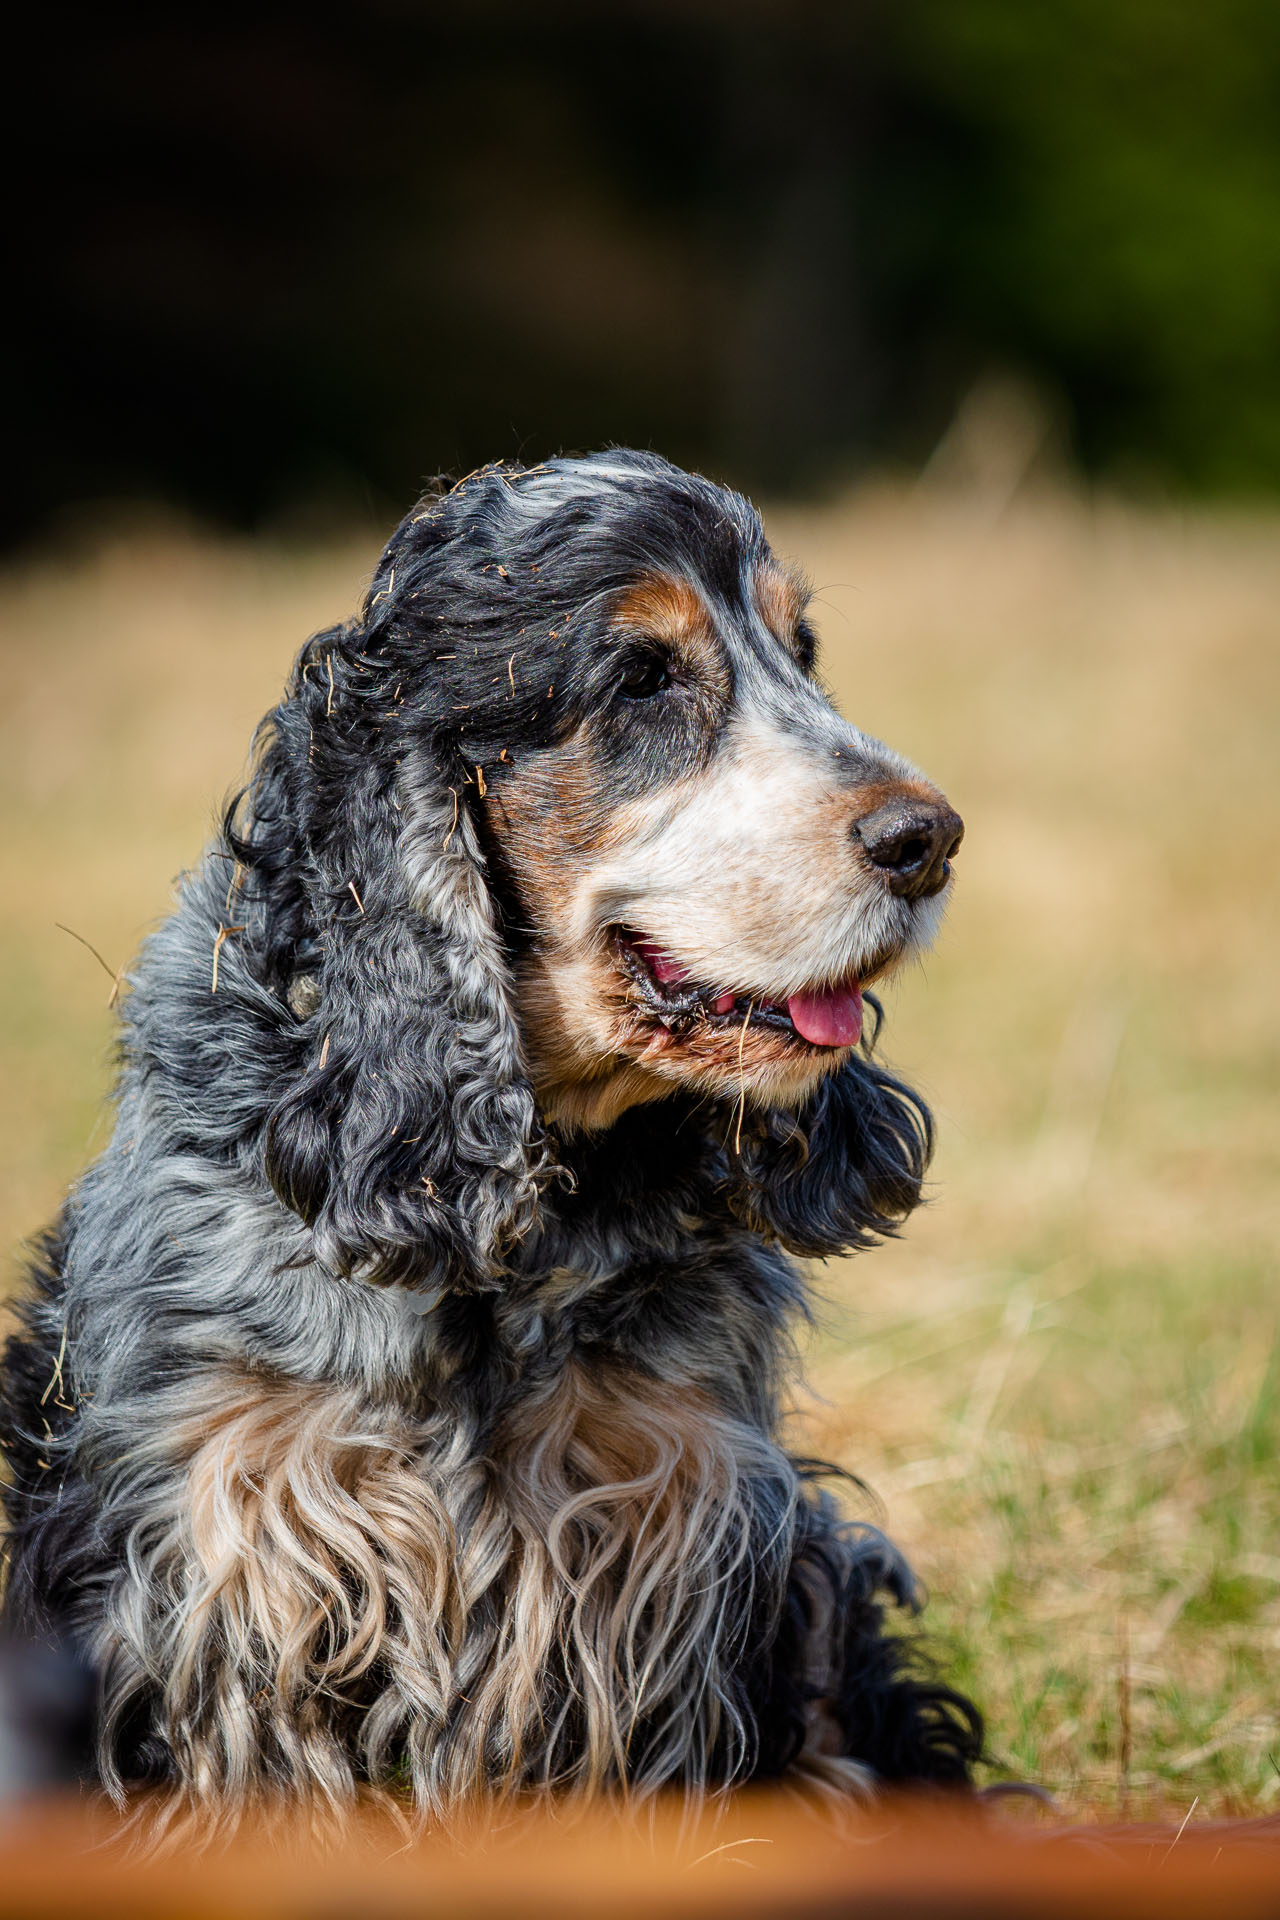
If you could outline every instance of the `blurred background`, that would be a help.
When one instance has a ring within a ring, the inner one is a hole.
[[[995,1759],[1086,1814],[1274,1811],[1280,1802],[1280,1177],[1276,736],[1280,699],[1280,11],[1265,0],[869,0],[433,6],[415,0],[289,5],[60,9],[29,22],[44,41],[5,99],[18,270],[10,288],[0,782],[5,807],[0,1225],[10,1246],[37,1227],[109,1128],[110,983],[198,850],[302,639],[355,607],[382,540],[430,474],[618,441],[649,445],[757,493],[776,544],[813,575],[829,677],[846,712],[923,763],[967,816],[959,889],[935,957],[889,996],[885,1049],[939,1110],[933,1202],[895,1246],[825,1273],[798,1434],[863,1475],[934,1593],[929,1618],[948,1658],[988,1708]]]
[[[46,56],[6,101],[21,264],[4,530],[20,538],[88,499],[159,498],[240,526],[353,509],[394,516],[427,472],[614,441],[649,444],[758,488],[806,490],[884,463],[915,471],[930,455],[974,382],[996,370],[1035,383],[1050,423],[1085,471],[1149,488],[1246,491],[1280,485],[1280,12],[1266,0],[1038,0],[615,0],[615,5],[407,0],[302,5],[268,1],[209,9],[62,7],[39,16]]]

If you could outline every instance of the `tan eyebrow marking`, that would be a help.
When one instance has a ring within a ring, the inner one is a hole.
[[[755,601],[758,611],[775,638],[790,650],[796,651],[796,631],[810,597],[807,583],[796,573],[777,565],[761,565],[756,570],[753,583]]]
[[[708,693],[727,700],[730,688],[723,647],[710,613],[696,585],[680,576],[654,573],[643,578],[620,596],[615,613],[615,623],[624,628],[632,628],[667,644],[684,660]]]
[[[626,590],[617,603],[616,617],[620,625],[640,628],[656,637],[679,642],[712,642],[714,634],[710,616],[700,594],[691,582],[672,575],[654,574],[645,577]]]

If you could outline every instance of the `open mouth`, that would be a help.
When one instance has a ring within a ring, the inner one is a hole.
[[[862,979],[853,974],[837,983],[775,998],[699,983],[651,938],[623,928],[615,936],[622,967],[639,989],[648,1009],[668,1027],[695,1021],[728,1028],[760,1023],[813,1048],[846,1048],[856,1045],[861,1037],[863,1016]]]

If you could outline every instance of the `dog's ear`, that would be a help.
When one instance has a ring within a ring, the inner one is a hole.
[[[495,1285],[510,1249],[532,1226],[546,1163],[532,1093],[523,1070],[509,978],[462,772],[443,766],[423,734],[398,736],[394,699],[354,629],[320,636],[304,651],[248,797],[250,820],[236,852],[265,882],[268,952],[275,943],[278,986],[297,1018],[301,1069],[275,1103],[263,1132],[265,1172],[278,1195],[311,1226],[316,1257],[334,1273],[425,1288]]]
[[[726,1194],[733,1213],[753,1228],[802,1256],[823,1257],[856,1250],[895,1233],[918,1202],[933,1143],[932,1121],[926,1106],[909,1088],[865,1057],[855,1056],[839,1072],[823,1081],[800,1112],[762,1112],[749,1118],[730,1160]]]

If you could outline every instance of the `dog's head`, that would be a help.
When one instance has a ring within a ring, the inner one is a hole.
[[[360,624],[311,641],[274,721],[237,854],[262,880],[264,962],[298,1021],[306,1068],[271,1116],[266,1164],[277,1189],[314,1225],[320,1254],[336,1267],[402,1278],[491,1278],[535,1211],[545,1124],[563,1141],[609,1127],[625,1109],[682,1090],[737,1121],[721,1184],[749,1219],[805,1251],[826,1251],[888,1225],[915,1201],[927,1151],[927,1120],[907,1095],[859,1054],[863,990],[933,937],[962,828],[945,799],[901,758],[839,717],[816,680],[804,585],[775,559],[748,502],[647,454],[616,453],[477,473],[408,517],[382,557]]]

